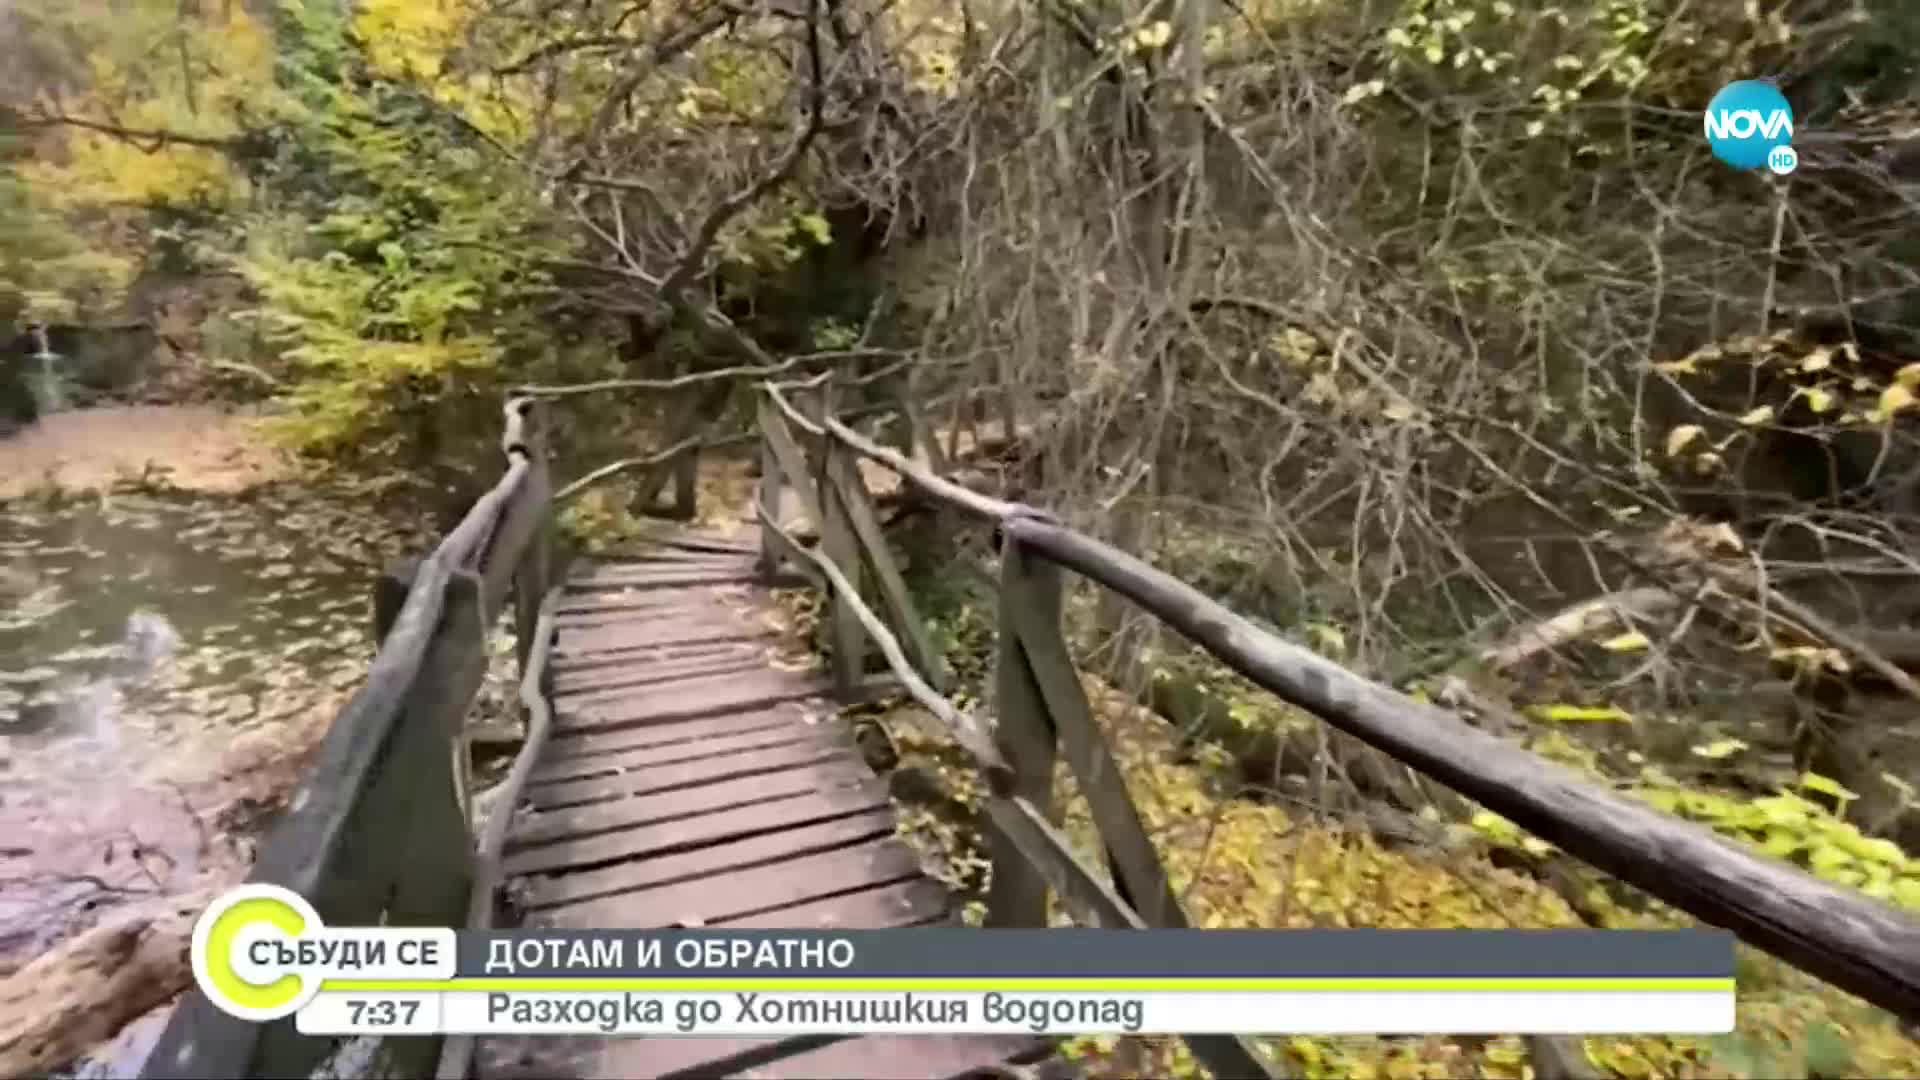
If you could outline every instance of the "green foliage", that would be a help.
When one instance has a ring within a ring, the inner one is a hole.
[[[339,450],[447,397],[499,386],[507,372],[553,356],[553,345],[538,312],[551,283],[539,260],[563,249],[549,234],[540,203],[472,130],[410,86],[373,75],[347,24],[324,7],[290,1],[282,7],[278,151],[259,168],[270,197],[234,263],[261,298],[255,316],[294,378],[286,431],[303,449]]]
[[[1505,0],[1406,0],[1385,36],[1389,62],[1385,78],[1423,97],[1486,92],[1532,102],[1525,130],[1535,136],[1553,126],[1574,137],[1590,133],[1591,112],[1581,110],[1582,103],[1623,99],[1696,111],[1732,70],[1746,70],[1779,57],[1794,40],[1783,2],[1753,3],[1746,0],[1599,0],[1534,7]]]
[[[6,145],[0,141],[0,311],[0,325],[34,321],[70,321],[115,307],[132,275],[134,267],[125,257],[91,247],[59,214],[36,199],[34,191],[10,165]]]
[[[1788,789],[1762,798],[1745,799],[1660,784],[1639,793],[1655,807],[1709,825],[1720,833],[1753,846],[1774,857],[1792,860],[1818,876],[1912,911],[1920,912],[1920,861],[1908,856],[1889,840],[1869,837],[1829,808]],[[1838,797],[1843,808],[1849,794],[1828,778],[1810,774],[1802,779],[1802,789]]]

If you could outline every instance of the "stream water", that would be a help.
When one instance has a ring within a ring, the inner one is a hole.
[[[348,694],[361,683],[370,654],[370,587],[377,567],[401,552],[402,539],[394,530],[316,494],[276,486],[238,497],[118,495],[69,500],[0,502],[0,976],[123,901],[185,888],[200,877],[243,871],[255,821],[297,777],[301,762]]]

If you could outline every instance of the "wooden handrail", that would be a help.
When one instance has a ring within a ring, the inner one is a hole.
[[[758,498],[753,504],[764,531],[778,538],[778,546],[810,564],[816,581],[837,600],[845,603],[881,649],[890,668],[912,698],[943,724],[956,742],[985,774],[989,785],[984,809],[997,838],[1019,855],[1083,922],[1115,929],[1138,929],[1150,926],[1123,897],[1080,861],[1067,841],[1035,805],[1016,791],[1012,766],[970,714],[962,712],[930,686],[909,661],[904,650],[877,614],[861,600],[858,589],[832,560],[808,549],[783,529],[776,515]],[[1187,1035],[1188,1047],[1220,1077],[1280,1076],[1280,1069],[1247,1038],[1223,1035]],[[1125,790],[1086,776],[1099,791]],[[1156,925],[1168,925],[1165,909]],[[1043,911],[1035,925],[1046,925]]]
[[[336,925],[460,925],[466,918],[473,867],[472,827],[464,803],[464,720],[487,670],[488,629],[504,604],[509,579],[520,596],[515,627],[525,671],[535,629],[529,617],[546,591],[548,556],[543,531],[551,493],[539,405],[518,398],[507,405],[504,475],[418,566],[396,618],[385,631],[365,682],[328,730],[309,775],[263,843],[248,880],[281,885],[304,896],[326,922]],[[309,1074],[331,1048],[331,1039],[299,1035],[290,1018],[264,1025],[225,1015],[193,989],[186,996],[146,1059],[143,1076],[221,1078]],[[438,1053],[439,1039],[393,1039],[388,1053],[401,1074],[426,1075]]]
[[[1730,930],[1740,939],[1911,1022],[1920,1021],[1920,923],[1892,907],[1830,884],[1787,863],[1733,846],[1709,830],[1613,792],[1537,755],[1480,731],[1449,711],[1422,704],[1261,629],[1184,583],[1031,507],[996,500],[933,474],[904,455],[876,444],[829,416],[804,417],[770,384],[764,391],[783,422],[797,425],[823,443],[839,445],[898,474],[906,484],[947,506],[991,522],[1001,530],[1007,553],[1027,555],[1067,569],[1130,600],[1251,681],[1488,808],[1570,854],[1707,923]],[[1096,823],[1107,842],[1127,828],[1096,808]],[[1049,731],[1040,737],[1049,744],[1061,736]]]
[[[551,732],[552,710],[548,699],[549,681],[547,663],[555,635],[554,618],[561,590],[555,587],[541,600],[534,642],[519,687],[519,698],[529,717],[526,737],[505,780],[500,785],[480,833],[475,856],[475,871],[464,926],[470,929],[487,929],[492,926],[496,893],[503,881],[502,860],[510,827],[522,793]],[[470,1035],[454,1035],[445,1040],[435,1074],[441,1080],[466,1080],[476,1040]]]
[[[1907,1019],[1920,1019],[1920,925],[1889,906],[1825,882],[1788,864],[1734,847],[1704,827],[1679,819],[1585,780],[1566,768],[1466,724],[1457,716],[1361,678],[1316,654],[1266,632],[1181,581],[1099,541],[1038,517],[1016,515],[1003,523],[1009,540],[1128,598],[1253,682],[1459,792],[1582,860],[1783,960]]]

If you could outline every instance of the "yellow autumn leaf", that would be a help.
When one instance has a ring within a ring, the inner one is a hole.
[[[1911,388],[1920,387],[1920,362],[1906,364],[1896,372],[1894,378],[1895,384]]]
[[[1134,39],[1141,48],[1158,48],[1167,44],[1172,37],[1172,27],[1169,21],[1159,20],[1135,32]]]
[[[1385,88],[1384,81],[1376,79],[1354,85],[1342,96],[1342,105],[1352,105],[1383,93]]]
[[[1690,748],[1693,755],[1712,760],[1724,759],[1748,748],[1748,744],[1739,739],[1727,738],[1703,745]]]
[[[1699,425],[1688,424],[1676,427],[1669,433],[1666,444],[1666,452],[1669,457],[1676,456],[1694,440],[1704,433],[1704,429]]]
[[[1325,624],[1315,623],[1308,627],[1320,651],[1328,655],[1336,657],[1344,655],[1346,648],[1344,636],[1338,628]]]
[[[1800,779],[1800,786],[1804,789],[1824,794],[1843,801],[1855,799],[1859,796],[1831,778],[1808,771],[1803,773]]]
[[[1604,649],[1611,652],[1633,652],[1645,650],[1650,647],[1651,641],[1645,634],[1638,631],[1631,631],[1606,640],[1600,645]]]
[[[1741,417],[1739,422],[1745,426],[1754,426],[1765,423],[1772,419],[1774,415],[1774,408],[1769,405],[1762,405],[1751,410]]]
[[[1897,382],[1882,391],[1875,415],[1876,419],[1887,419],[1913,404],[1915,400],[1914,392],[1906,385]]]
[[[1831,410],[1834,404],[1833,396],[1823,388],[1815,387],[1806,390],[1804,396],[1810,410],[1818,415]]]
[[[1679,360],[1655,363],[1652,367],[1658,372],[1671,375],[1690,374],[1697,374],[1696,357],[1690,356]]]
[[[1802,372],[1816,372],[1830,368],[1832,361],[1832,348],[1821,348],[1816,350],[1803,359],[1799,366]]]
[[[1528,711],[1534,718],[1552,722],[1606,722],[1631,723],[1632,715],[1616,706],[1592,707],[1556,704],[1531,707]]]
[[[1809,646],[1794,646],[1773,649],[1770,653],[1771,660],[1798,668],[1815,669],[1823,668],[1842,673],[1850,672],[1851,666],[1845,655],[1835,649]]]

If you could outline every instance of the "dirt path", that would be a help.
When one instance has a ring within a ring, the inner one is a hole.
[[[53,486],[68,490],[96,490],[145,475],[180,489],[213,493],[234,493],[283,476],[291,469],[291,458],[273,446],[257,428],[257,416],[208,406],[135,405],[106,407],[49,415],[10,438],[0,439],[0,500]]]

